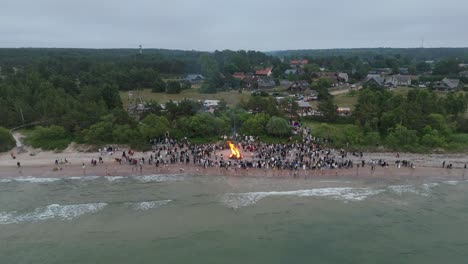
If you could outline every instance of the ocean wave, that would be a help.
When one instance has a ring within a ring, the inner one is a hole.
[[[118,182],[122,180],[127,178],[128,177],[120,176],[107,176],[104,178],[110,182]]]
[[[158,208],[171,202],[173,201],[171,200],[162,200],[160,201],[149,201],[134,203],[125,203],[128,205],[132,207],[133,209],[138,210],[148,210]]]
[[[460,181],[446,181],[442,182],[442,183],[450,185],[454,185],[454,186],[459,184],[463,182]]]
[[[433,188],[439,186],[439,183],[427,183],[419,186],[411,185],[400,185],[388,186],[387,189],[394,193],[401,195],[405,193],[410,193],[419,195],[424,196],[429,196],[432,191]]]
[[[263,198],[271,196],[286,196],[309,197],[324,197],[336,200],[353,201],[362,201],[368,197],[382,193],[385,190],[366,188],[320,188],[316,189],[291,191],[283,191],[261,192],[239,193],[230,193],[223,195],[222,202],[228,206],[235,209],[252,205],[256,203]]]
[[[13,181],[19,182],[36,183],[49,183],[59,181],[62,179],[60,178],[51,178],[33,177],[22,177],[18,178],[10,179]]]
[[[101,176],[76,176],[72,177],[68,177],[63,179],[70,180],[74,180],[85,181],[89,181],[96,180],[101,178]]]
[[[180,181],[185,179],[185,176],[181,175],[149,175],[145,176],[135,176],[134,179],[136,179],[136,180],[144,183],[157,182],[177,181]]]
[[[31,222],[33,223],[52,219],[71,220],[78,217],[86,214],[95,213],[103,208],[109,204],[106,203],[87,203],[89,204],[66,205],[53,204],[45,207],[37,208],[32,212],[22,214],[18,214],[16,211],[10,212],[0,212],[0,224],[9,224],[27,222]]]

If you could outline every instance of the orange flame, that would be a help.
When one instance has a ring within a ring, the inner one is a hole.
[[[240,153],[238,149],[232,142],[228,141],[228,142],[231,152],[230,158],[232,158],[241,159],[241,157]]]

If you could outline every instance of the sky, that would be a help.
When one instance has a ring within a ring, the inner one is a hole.
[[[462,0],[297,0],[153,0],[0,0],[0,47],[57,47],[80,48],[137,48],[140,44],[145,48],[157,48],[210,51],[227,49],[236,50],[255,50],[266,51],[296,49],[313,49],[389,47],[397,48],[422,47],[468,47],[468,1]]]

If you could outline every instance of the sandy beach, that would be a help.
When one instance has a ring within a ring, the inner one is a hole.
[[[125,163],[120,164],[114,160],[120,157],[120,151],[113,155],[106,154],[102,155],[98,152],[82,152],[70,147],[59,153],[28,148],[22,153],[17,153],[16,149],[12,151],[16,159],[11,158],[11,153],[0,153],[0,178],[25,177],[51,177],[58,178],[76,176],[132,176],[162,174],[182,174],[220,176],[224,175],[246,177],[263,177],[349,179],[364,179],[369,180],[376,179],[391,182],[410,182],[423,180],[428,181],[464,180],[466,172],[464,165],[468,160],[468,154],[430,154],[426,155],[407,153],[401,153],[398,159],[394,153],[364,153],[363,158],[349,156],[356,164],[363,160],[385,160],[391,165],[386,168],[378,166],[373,172],[370,166],[348,169],[316,170],[304,170],[300,169],[296,171],[288,170],[260,169],[236,169],[232,167],[228,169],[215,167],[204,168],[200,166],[191,164],[170,164],[165,166],[143,165],[140,171],[140,166],[132,166]],[[395,165],[395,160],[407,160],[413,162],[417,168],[403,167],[399,168]],[[135,152],[134,158],[147,157],[152,153]],[[90,160],[103,158],[103,163],[92,167]],[[454,164],[452,169],[442,168],[443,160],[448,164]],[[54,160],[65,160],[69,163],[56,165]],[[250,157],[254,153],[245,153],[246,157]],[[223,155],[228,156],[229,151],[225,150]],[[21,168],[17,168],[17,162],[21,163]],[[85,168],[81,167],[84,162]]]

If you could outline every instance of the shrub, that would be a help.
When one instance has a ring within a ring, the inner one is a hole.
[[[9,150],[12,149],[15,145],[15,141],[14,139],[8,130],[2,127],[0,127],[0,152],[4,152]]]
[[[29,144],[35,148],[40,148],[44,150],[63,150],[68,146],[71,141],[71,137],[67,133],[63,127],[52,125],[54,126],[46,127],[38,126],[26,137],[25,142]]]

